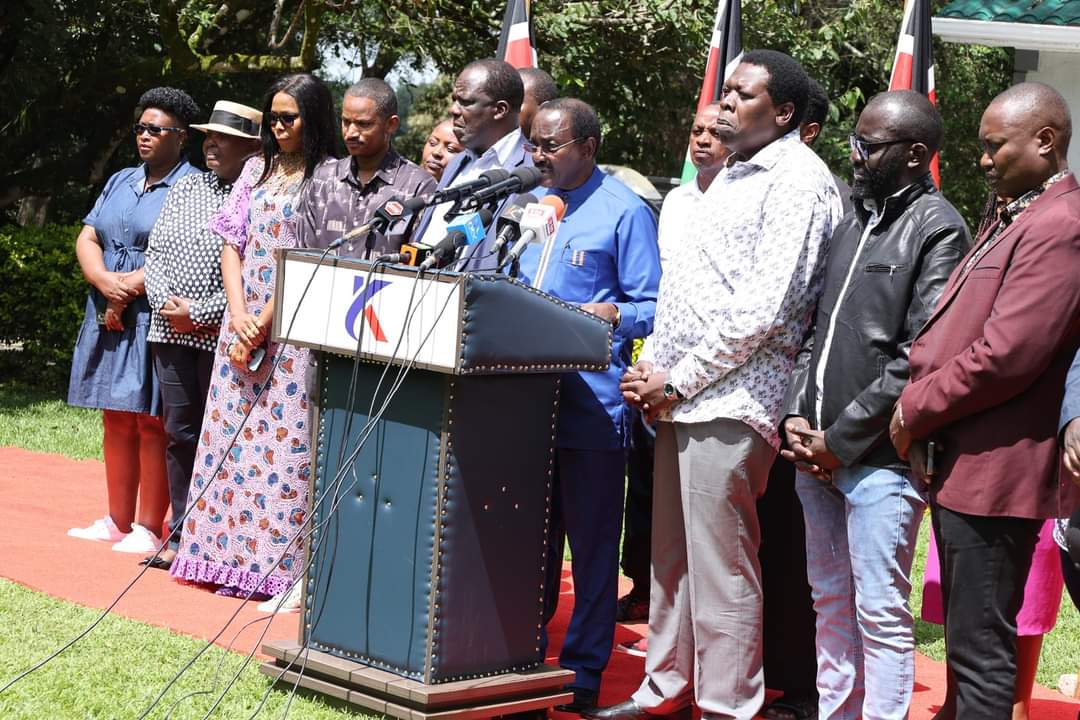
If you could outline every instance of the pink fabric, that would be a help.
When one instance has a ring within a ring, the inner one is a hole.
[[[254,184],[263,171],[264,163],[261,157],[255,156],[247,160],[241,173],[224,204],[209,220],[208,227],[212,232],[218,235],[228,244],[236,248],[242,257],[248,238],[248,227],[250,198]]]
[[[1064,583],[1060,564],[1059,548],[1053,539],[1053,520],[1047,520],[1042,526],[1025,589],[1023,603],[1017,619],[1019,636],[1032,636],[1045,634],[1054,628],[1060,608]],[[937,624],[943,624],[944,614],[940,583],[940,562],[934,537],[931,533],[924,577],[922,610],[921,615],[923,620]]]
[[[310,529],[305,523],[310,472],[309,406],[305,390],[308,351],[294,346],[269,343],[264,361],[255,373],[233,366],[228,358],[230,312],[227,308],[222,323],[190,489],[192,506],[183,528],[180,547],[170,573],[177,578],[253,590],[268,576],[261,590],[271,595],[283,592],[302,571],[305,543],[295,536]],[[236,237],[227,234],[243,228],[247,238],[239,244],[246,311],[258,315],[272,298],[276,274],[275,249],[297,247],[295,226],[301,178],[291,182],[274,177],[252,189],[249,182],[261,172],[262,160],[249,161],[214,229],[231,243]],[[282,357],[273,377],[269,378],[280,353]],[[211,474],[221,461],[220,471]],[[229,448],[239,429],[240,435]]]
[[[252,599],[258,599],[258,592],[269,596],[274,596],[287,592],[292,581],[275,576],[266,577],[260,585],[260,575],[219,564],[213,564],[186,557],[177,556],[170,570],[172,576],[186,581],[216,584],[242,591],[241,598],[251,591],[258,590]]]

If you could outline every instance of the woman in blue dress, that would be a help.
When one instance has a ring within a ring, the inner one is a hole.
[[[169,501],[165,463],[166,438],[161,420],[160,395],[147,342],[151,314],[143,283],[144,252],[152,229],[170,188],[185,175],[197,171],[181,154],[189,126],[200,113],[196,103],[185,92],[172,88],[154,88],[143,94],[138,103],[138,120],[133,129],[142,164],[113,174],[86,219],[75,244],[82,272],[91,286],[72,361],[68,399],[70,405],[102,409],[108,506],[108,513],[85,528],[72,528],[69,536],[114,543],[113,550],[140,553],[155,551]]]

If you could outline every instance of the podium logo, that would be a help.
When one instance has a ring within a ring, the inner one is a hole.
[[[366,273],[354,277],[354,299],[345,317],[346,330],[352,339],[357,340],[357,324],[359,316],[363,314],[365,325],[376,342],[387,342],[386,338],[374,308],[370,303],[376,294],[390,284],[390,281],[373,279],[365,286]]]

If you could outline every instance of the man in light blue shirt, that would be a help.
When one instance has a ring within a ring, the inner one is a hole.
[[[560,657],[560,665],[575,671],[574,703],[556,708],[576,713],[595,707],[601,674],[609,658],[613,642],[617,596],[618,554],[623,499],[625,454],[629,433],[618,383],[630,360],[632,340],[651,333],[660,276],[656,221],[651,211],[631,190],[596,167],[596,156],[601,140],[600,124],[593,109],[580,100],[561,98],[543,104],[535,117],[527,147],[542,177],[540,194],[558,194],[567,208],[557,232],[540,289],[613,323],[612,363],[607,371],[567,373],[562,379],[546,585],[545,614],[550,620],[558,599],[563,539],[568,535],[573,557],[575,605]],[[539,268],[541,247],[532,245],[521,258],[522,279],[531,285]]]
[[[532,158],[523,148],[524,139],[519,128],[519,115],[524,93],[523,83],[516,69],[501,60],[487,59],[472,62],[463,69],[453,84],[451,113],[454,134],[465,150],[449,161],[438,186],[440,190],[478,179],[482,173],[497,168],[512,171],[518,167],[532,165]],[[446,202],[429,209],[422,218],[413,237],[418,241],[434,247],[446,234],[449,222],[445,215],[454,203]],[[461,270],[493,269],[497,261],[488,250],[495,237],[495,223],[492,223],[485,240],[472,248]],[[493,214],[497,217],[514,195],[504,199]]]

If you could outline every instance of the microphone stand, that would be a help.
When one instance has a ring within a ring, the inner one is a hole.
[[[369,231],[365,240],[365,245],[364,260],[370,260],[376,241],[375,230]]]

